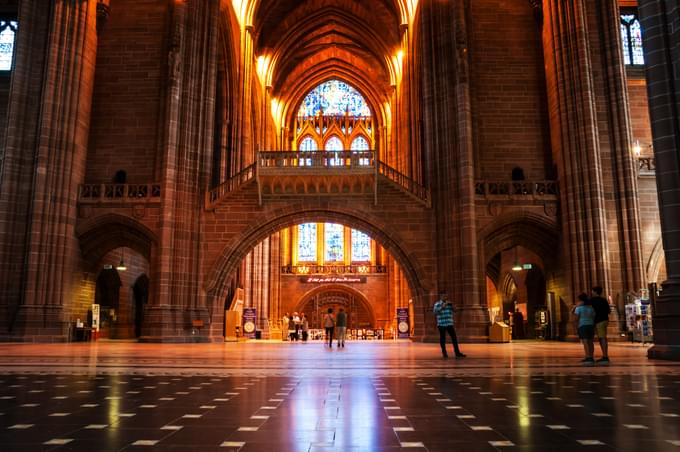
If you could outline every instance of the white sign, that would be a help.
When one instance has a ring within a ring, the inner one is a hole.
[[[92,304],[91,311],[92,309],[92,327],[95,331],[99,332],[100,311],[100,305],[98,304]]]

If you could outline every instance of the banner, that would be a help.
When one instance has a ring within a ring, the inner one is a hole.
[[[242,323],[243,337],[254,339],[256,336],[256,325],[257,319],[256,312],[256,308],[243,308]]]
[[[409,338],[410,334],[409,313],[409,308],[397,308],[397,322],[398,338],[402,339]]]

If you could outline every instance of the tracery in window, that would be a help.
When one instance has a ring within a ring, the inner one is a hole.
[[[325,151],[343,151],[343,144],[339,137],[335,135],[333,135],[326,141],[325,146]],[[334,166],[338,166],[342,164],[342,160],[338,154],[334,154],[336,155],[328,161],[329,165]]]
[[[325,247],[324,245],[325,253],[325,262],[342,262],[344,259],[344,228],[342,224],[327,223],[324,225]]]
[[[12,69],[13,56],[15,39],[18,23],[17,21],[0,19],[0,71],[8,71]]]
[[[310,136],[306,136],[300,143],[299,147],[300,151],[315,151],[318,149],[316,141]]]
[[[323,111],[323,114],[328,116],[349,114],[351,116],[371,116],[371,112],[363,96],[354,88],[348,84],[337,79],[333,79],[322,83],[307,94],[302,103],[298,112],[298,116],[314,116]]]
[[[370,149],[369,144],[365,137],[360,135],[353,140],[351,144],[351,151],[366,151]],[[370,158],[359,158],[359,164],[365,166],[370,164]]]
[[[362,232],[354,229],[352,229],[351,234],[351,256],[352,262],[366,262],[370,261],[370,237]]]
[[[637,11],[635,8],[627,8],[621,10],[620,20],[620,25],[624,62],[625,65],[641,66],[644,65],[644,58],[642,42],[642,30]]]
[[[305,223],[298,225],[298,260],[302,262],[317,262],[317,223]]]

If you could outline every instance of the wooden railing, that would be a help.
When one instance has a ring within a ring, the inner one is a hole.
[[[379,161],[378,164],[378,173],[401,187],[407,192],[423,203],[428,206],[430,205],[430,199],[429,190],[411,178],[401,173],[395,169]]]
[[[387,267],[383,265],[357,264],[345,265],[333,265],[301,264],[294,266],[292,265],[282,266],[280,271],[284,274],[359,274],[382,273],[387,273]]]
[[[264,169],[275,168],[293,168],[301,170],[336,169],[360,169],[365,170],[373,168],[374,164],[374,152],[369,150],[364,151],[267,151],[259,152],[258,157],[258,161],[260,168]]]
[[[475,194],[479,196],[556,196],[559,194],[557,181],[477,181],[475,184]]]
[[[117,184],[110,183],[106,184],[83,184],[79,186],[78,201],[81,203],[122,202],[147,202],[160,201],[161,187],[161,183],[141,184]]]
[[[206,192],[206,208],[210,209],[223,197],[227,194],[234,191],[244,184],[256,178],[256,164],[253,163],[242,170],[231,178]]]

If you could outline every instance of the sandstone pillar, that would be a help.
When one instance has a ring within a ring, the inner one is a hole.
[[[668,279],[662,283],[663,292],[657,300],[653,320],[655,345],[648,352],[649,358],[680,359],[680,85],[677,80],[680,69],[680,4],[677,0],[639,0],[639,10],[642,22],[649,103],[656,163],[656,173],[663,243]]]
[[[97,44],[97,0],[55,0],[49,8],[40,0],[22,1],[19,16],[22,32],[18,34],[17,57],[10,102],[7,140],[0,193],[0,205],[5,216],[0,231],[2,274],[0,289],[7,317],[7,334],[20,336],[24,340],[65,340],[68,309],[74,296],[71,290],[71,276],[76,268],[79,250],[74,231],[78,186],[83,181],[88,136]]]

